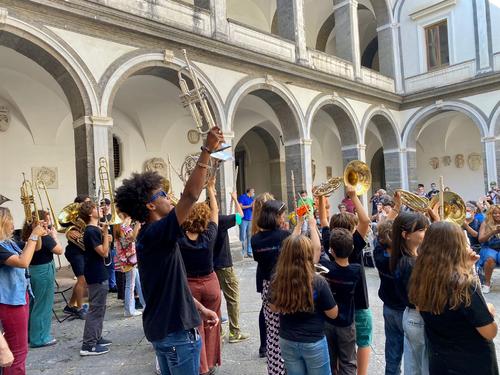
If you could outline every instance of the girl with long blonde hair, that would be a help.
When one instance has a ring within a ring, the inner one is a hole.
[[[473,268],[478,256],[468,246],[463,231],[455,224],[447,222],[436,222],[430,226],[420,247],[418,257],[410,281],[409,298],[418,308],[424,320],[429,347],[429,373],[442,375],[451,374],[471,375],[476,374],[498,374],[498,370],[493,339],[497,333],[497,326],[494,320],[494,309],[492,305],[487,305],[479,290],[479,283],[474,274]]]
[[[500,205],[491,205],[487,212],[485,220],[480,226],[478,239],[481,244],[480,259],[478,263],[479,268],[483,268],[485,277],[484,285],[483,285],[482,290],[485,294],[490,292],[491,282],[491,276],[496,265],[500,265]]]
[[[328,284],[324,278],[316,274],[314,264],[319,258],[319,246],[313,246],[313,240],[319,245],[319,237],[317,231],[311,231],[312,240],[302,235],[293,235],[284,240],[271,285],[271,293],[272,309],[280,313],[280,323],[279,342],[286,370],[288,375],[304,375],[308,374],[323,375],[331,375],[330,362],[324,327],[324,313],[333,320],[337,317],[338,309]]]

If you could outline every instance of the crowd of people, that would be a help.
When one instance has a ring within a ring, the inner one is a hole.
[[[367,375],[373,337],[373,319],[369,301],[364,254],[371,232],[375,235],[374,262],[380,278],[379,297],[383,303],[385,342],[385,375],[403,374],[499,374],[493,339],[497,333],[494,307],[485,301],[483,293],[490,293],[492,272],[500,260],[500,208],[495,200],[500,196],[494,184],[487,196],[477,202],[468,202],[465,222],[462,226],[446,221],[430,208],[425,215],[404,208],[397,193],[391,198],[382,188],[371,198],[372,212],[367,212],[353,188],[346,185],[346,197],[332,216],[326,197],[309,198],[306,191],[299,192],[292,215],[294,222],[292,230],[286,216],[287,206],[269,193],[258,194],[250,188],[238,198],[235,193],[230,194],[237,213],[223,216],[219,211],[214,178],[208,178],[209,158],[223,140],[221,130],[214,127],[208,135],[199,158],[178,202],[174,205],[164,187],[163,178],[155,172],[135,173],[118,187],[114,199],[122,223],[110,225],[109,201],[102,201],[99,208],[89,197],[77,196],[78,216],[85,229],[69,228],[65,254],[77,278],[66,313],[85,320],[80,356],[107,354],[113,342],[102,336],[108,293],[115,290],[123,293],[125,317],[142,316],[144,333],[156,353],[158,371],[162,374],[213,374],[221,365],[221,303],[223,294],[227,305],[230,344],[247,340],[249,335],[241,331],[239,317],[239,282],[233,267],[228,230],[239,225],[243,256],[256,261],[256,289],[263,299],[259,317],[260,356],[266,358],[268,374]],[[8,209],[0,206],[0,320],[5,336],[0,335],[0,363],[6,375],[24,375],[28,349],[55,345],[51,326],[55,279],[54,255],[61,255],[63,250],[47,212],[39,212],[40,221],[24,226],[20,242],[14,241],[13,219]],[[428,194],[421,185],[417,194],[430,198],[439,192],[434,184]],[[206,188],[206,202],[197,202]],[[476,270],[484,281],[481,286]]]

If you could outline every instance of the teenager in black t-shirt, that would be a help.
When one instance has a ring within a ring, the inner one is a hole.
[[[257,224],[261,231],[254,235],[251,239],[254,260],[258,263],[257,268],[257,273],[262,277],[262,294],[263,306],[266,328],[267,365],[269,374],[285,374],[284,365],[279,346],[279,314],[272,312],[270,305],[270,284],[273,272],[281,250],[282,243],[290,234],[291,232],[280,229],[281,225],[284,220],[285,210],[285,203],[275,200],[269,200],[264,203]],[[301,225],[296,225],[294,234],[300,234],[300,229]]]
[[[413,304],[409,301],[408,294],[409,283],[417,257],[417,251],[424,238],[429,223],[426,217],[418,213],[408,213],[402,212],[394,219],[392,234],[392,249],[390,261],[390,269],[394,276],[397,294],[406,307],[403,316],[404,344],[403,361],[405,374],[428,374],[428,362],[425,333],[424,328],[424,322],[420,314]]]
[[[225,215],[219,215],[217,238],[214,247],[214,251],[213,258],[215,271],[226,302],[229,324],[229,343],[235,343],[243,341],[249,338],[248,334],[241,332],[239,324],[239,303],[240,299],[239,290],[239,281],[233,267],[228,230],[238,224],[241,224],[243,213],[242,209],[238,202],[236,193],[232,191],[231,196],[237,214]]]
[[[86,317],[83,335],[83,343],[80,352],[80,356],[91,356],[105,354],[110,350],[106,347],[111,345],[111,341],[102,338],[103,323],[106,309],[107,294],[109,289],[108,284],[108,273],[103,260],[109,255],[109,244],[111,239],[108,233],[108,227],[105,223],[102,227],[99,227],[99,215],[97,206],[92,202],[85,202],[80,206],[78,215],[86,224],[83,240],[85,247],[85,260],[84,275],[87,282],[89,299],[89,310]]]
[[[54,302],[55,276],[55,266],[53,258],[54,253],[58,255],[62,254],[63,250],[57,239],[57,233],[54,228],[50,225],[49,234],[41,237],[41,249],[35,252],[31,261],[29,269],[31,286],[34,298],[30,300],[29,335],[29,339],[30,347],[40,347],[53,345],[57,342],[51,332],[52,314],[52,309]],[[31,232],[31,225],[25,222],[23,227],[22,234],[23,240],[27,241]],[[38,216],[47,223],[51,221],[47,212],[39,210]]]
[[[377,239],[375,244],[374,255],[375,264],[381,281],[378,293],[379,297],[383,302],[383,309],[385,340],[385,361],[386,365],[385,372],[386,375],[399,375],[401,372],[401,362],[403,354],[404,342],[404,333],[402,324],[404,311],[406,306],[397,293],[393,274],[390,270],[390,258],[392,242],[392,232],[393,220],[385,220],[377,226]]]
[[[354,249],[351,231],[344,228],[334,228],[331,232],[327,253],[328,257],[321,257],[321,264],[330,271],[323,275],[327,281],[335,299],[338,305],[338,316],[334,319],[326,319],[326,333],[330,358],[330,365],[332,373],[338,373],[349,375],[355,375],[357,367],[355,317],[355,299],[360,290],[357,286],[362,282],[360,264],[349,264],[349,257]]]
[[[134,220],[143,223],[136,242],[136,246],[141,282],[146,303],[146,307],[143,314],[143,324],[146,337],[154,346],[162,373],[169,373],[175,375],[198,375],[200,363],[200,351],[201,343],[197,329],[203,319],[207,325],[218,325],[218,317],[216,313],[207,309],[198,301],[194,299],[189,288],[183,261],[176,240],[181,233],[180,226],[186,219],[199,197],[205,183],[210,153],[216,150],[223,139],[221,130],[215,126],[209,133],[197,163],[186,185],[179,201],[174,210],[167,192],[162,190],[163,178],[153,171],[140,174],[133,174],[131,178],[124,180],[123,185],[116,190],[116,202],[118,209],[126,213]]]
[[[457,225],[447,222],[439,222],[431,225],[419,250],[419,254],[410,283],[410,300],[418,307],[425,322],[425,328],[429,344],[429,374],[434,375],[460,374],[465,375],[499,375],[495,347],[492,341],[497,333],[497,325],[494,319],[495,311],[492,305],[486,303],[480,291],[480,286],[472,268],[479,257],[468,247],[463,231]]]
[[[280,313],[280,320],[279,341],[282,355],[288,374],[329,374],[330,367],[328,349],[324,328],[325,314],[330,318],[336,318],[338,311],[335,301],[325,279],[315,273],[314,264],[319,260],[320,252],[320,243],[318,231],[314,229],[311,233],[311,239],[301,235],[290,236],[285,240],[280,254],[271,286],[272,302],[271,308]]]
[[[344,228],[350,231],[353,237],[354,249],[352,253],[349,257],[349,264],[359,264],[361,268],[361,280],[357,286],[358,290],[355,296],[356,343],[358,347],[357,355],[358,371],[358,375],[367,375],[370,355],[371,351],[372,335],[373,331],[372,314],[369,308],[368,293],[363,258],[363,250],[366,246],[365,239],[370,231],[371,220],[358,197],[353,187],[346,186],[346,194],[355,206],[356,215],[347,212],[336,214],[332,216],[329,224],[326,214],[324,199],[320,199],[320,222],[322,227],[322,231],[324,248],[328,249],[329,230],[336,228]]]

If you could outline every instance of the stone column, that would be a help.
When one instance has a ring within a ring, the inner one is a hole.
[[[100,157],[104,157],[108,160],[110,177],[112,184],[114,180],[113,169],[110,167],[113,165],[112,150],[112,136],[111,129],[113,125],[113,120],[108,117],[85,116],[79,119],[74,122],[75,151],[77,184],[77,194],[88,194],[93,197],[97,196],[99,184],[99,180],[97,164]]]
[[[303,7],[303,0],[277,0],[277,18],[278,34],[282,37],[295,42],[296,48],[296,59],[299,64],[308,65],[308,56],[306,44],[305,25]]]
[[[416,191],[418,183],[417,166],[417,160],[416,149],[409,149],[402,149],[400,150],[402,161],[403,159],[404,163],[402,163],[403,168],[401,169],[402,175],[403,189],[411,191]],[[406,168],[403,167],[406,165]]]
[[[302,190],[306,190],[306,171],[307,167],[306,154],[306,148],[303,142],[298,141],[287,143],[285,145],[285,153],[286,189],[287,194],[286,199],[283,196],[283,201],[288,203],[289,210],[293,210],[293,193],[291,177],[291,171],[294,171],[295,185],[295,190],[296,194]],[[309,147],[309,171],[311,162],[310,155],[310,144]]]
[[[342,146],[341,151],[342,149],[343,167],[345,168],[350,161],[357,160],[365,161],[365,155],[366,145],[362,144],[354,144],[350,145]]]
[[[401,164],[401,154],[399,149],[397,150],[392,150],[384,151],[385,177],[386,183],[386,187],[393,189],[402,188],[403,184],[401,172],[402,171]]]
[[[488,72],[492,70],[493,63],[492,54],[492,42],[489,7],[489,0],[473,0],[475,33],[476,53],[476,70],[478,74]]]
[[[395,83],[395,87],[396,93],[400,94],[404,93],[404,83],[403,85],[404,78],[401,63],[401,53],[399,41],[400,35],[399,33],[400,29],[400,23],[394,23],[390,25],[390,29],[392,36],[392,53],[394,66],[393,71],[394,71],[393,76]],[[380,48],[379,50],[379,59],[380,57]]]
[[[352,62],[354,71],[354,75],[357,79],[361,77],[361,60],[359,34],[358,21],[358,15],[357,11],[358,5],[358,0],[334,0],[334,6],[336,37],[336,56],[345,60]]]
[[[378,52],[379,56],[380,73],[391,78],[395,78],[395,60],[397,56],[395,54],[395,43],[392,42],[396,40],[395,37],[397,28],[396,24],[388,24],[377,28],[377,34],[379,50]]]
[[[213,37],[217,39],[225,41],[228,40],[228,30],[227,13],[227,9],[226,0],[194,0],[195,6],[211,11],[211,20]]]
[[[500,138],[494,137],[487,137],[482,139],[483,147],[483,162],[486,164],[483,168],[484,172],[485,188],[487,192],[489,189],[489,183],[494,181],[498,183],[498,177],[500,174]]]

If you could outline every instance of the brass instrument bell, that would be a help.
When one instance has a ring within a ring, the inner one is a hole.
[[[444,217],[441,218],[441,220],[452,222],[461,226],[464,223],[466,214],[466,206],[464,201],[457,193],[449,191],[444,191],[443,195]],[[439,195],[435,195],[431,200],[429,206],[432,208],[439,204]]]
[[[425,197],[418,196],[418,195],[409,191],[401,189],[396,189],[395,192],[397,192],[401,199],[401,203],[409,208],[414,211],[426,213],[429,207],[429,200]]]
[[[342,184],[349,186],[355,189],[357,195],[364,195],[370,188],[372,179],[370,170],[367,164],[358,160],[354,160],[349,162],[345,169],[342,177],[332,177],[325,182],[313,188],[312,192],[314,196],[329,196],[338,189],[339,189]]]
[[[119,224],[123,221],[118,217],[117,211],[114,200],[114,196],[111,181],[107,159],[104,157],[100,157],[99,160],[98,172],[100,185],[99,188],[98,200],[97,204],[99,205],[101,201],[107,199],[110,201],[111,215],[111,219],[109,220],[105,219],[105,223],[111,225]]]
[[[65,232],[67,240],[78,246],[82,250],[86,250],[83,241],[83,236],[86,224],[82,219],[78,217],[78,213],[81,203],[70,203],[62,209],[57,218],[60,224],[64,225],[71,224],[66,230]],[[68,233],[73,230],[79,231],[79,237],[75,240],[68,236]]]

